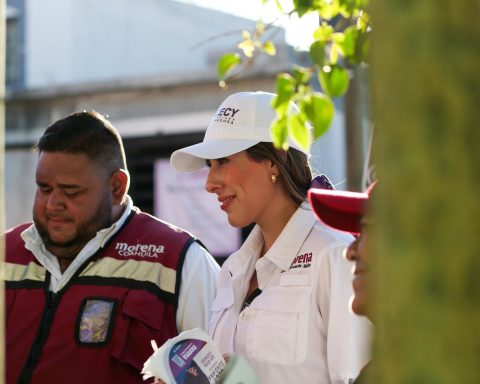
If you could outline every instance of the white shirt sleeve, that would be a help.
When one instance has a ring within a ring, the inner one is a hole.
[[[193,242],[189,247],[186,253],[182,271],[178,307],[176,316],[176,320],[178,331],[180,332],[198,327],[208,332],[209,315],[212,303],[216,295],[218,283],[219,265],[206,249],[196,242]]]
[[[324,296],[321,304],[324,320],[327,330],[327,362],[330,375],[331,383],[348,383],[355,379],[360,371],[369,360],[369,347],[372,325],[366,317],[355,315],[350,308],[350,300],[353,294],[352,281],[353,276],[351,272],[353,265],[343,257],[345,246],[337,243],[328,250],[328,255],[325,259],[325,264],[322,269],[322,273],[329,286],[320,288],[328,293],[328,298]]]

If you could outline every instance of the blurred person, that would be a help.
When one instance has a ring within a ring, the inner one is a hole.
[[[351,302],[351,308],[354,313],[364,316],[368,316],[369,254],[370,252],[368,248],[369,234],[373,225],[371,214],[370,200],[376,185],[374,181],[365,193],[344,191],[336,191],[314,188],[310,189],[308,193],[308,197],[315,213],[321,221],[333,228],[347,232],[357,234],[356,238],[349,246],[346,252],[346,258],[350,261],[356,263],[353,270],[354,278],[352,283],[354,292]],[[365,368],[355,382],[358,383],[365,379],[366,371]]]
[[[346,232],[355,234],[356,238],[348,247],[346,253],[346,258],[355,263],[353,285],[354,294],[351,305],[352,311],[359,315],[367,316],[367,301],[369,262],[368,239],[369,230],[372,226],[372,222],[371,215],[368,211],[368,206],[371,195],[376,185],[374,181],[365,193],[313,188],[308,191],[308,197],[311,205],[315,213],[320,220],[331,227]]]
[[[128,195],[129,179],[122,139],[110,122],[96,111],[71,114],[47,127],[37,144],[36,191],[33,207],[33,223],[20,225],[7,231],[5,275],[6,295],[6,359],[7,383],[142,383],[141,370],[144,362],[151,353],[151,340],[162,343],[184,330],[198,327],[207,329],[209,309],[216,293],[216,284],[219,268],[214,259],[190,234],[139,210]]]
[[[313,178],[308,163],[308,153],[294,142],[290,142],[288,151],[276,149],[273,144],[270,127],[277,115],[271,104],[276,95],[263,92],[241,92],[230,96],[221,104],[208,127],[203,142],[175,151],[170,158],[174,169],[181,172],[195,171],[207,165],[210,169],[206,182],[206,190],[217,195],[220,207],[226,213],[230,224],[238,228],[256,224],[241,248],[227,259],[220,272],[219,291],[213,304],[209,332],[223,354],[244,356],[254,369],[261,383],[349,383],[355,378],[368,359],[367,352],[369,322],[351,313],[348,307],[348,300],[352,294],[350,264],[341,256],[353,236],[332,229],[317,220],[307,201],[307,192]]]

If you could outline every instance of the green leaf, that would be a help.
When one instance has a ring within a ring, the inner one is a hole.
[[[323,2],[323,3],[320,7],[319,12],[322,19],[326,20],[330,20],[337,16],[338,15],[340,11],[340,7],[338,1],[339,0],[335,1],[327,2]]]
[[[282,6],[280,0],[275,0],[278,10],[282,13],[284,13],[284,11]],[[264,0],[264,5],[266,1],[267,1],[269,0]]]
[[[368,62],[369,56],[371,37],[371,32],[366,32],[368,33],[363,33],[360,40],[361,42],[359,56],[360,56],[360,60],[364,62]]]
[[[269,40],[265,42],[263,46],[263,50],[269,55],[272,56],[276,55],[276,47],[273,41]]]
[[[277,96],[274,98],[273,105],[279,114],[285,114],[288,109],[290,101],[294,93],[295,89],[295,82],[294,78],[290,75],[286,73],[281,73],[277,78]]]
[[[325,43],[329,41],[331,37],[334,32],[334,30],[332,26],[324,22],[323,22],[320,27],[315,30],[313,35],[314,35],[315,40]]]
[[[340,0],[340,12],[343,17],[347,19],[350,19],[358,7],[357,2],[356,0]]]
[[[301,17],[308,12],[312,10],[312,8],[314,1],[312,0],[294,0],[294,8],[297,13],[298,13],[299,17]]]
[[[349,85],[349,75],[347,70],[337,65],[330,66],[324,66],[320,72],[319,76],[319,80],[321,84],[323,89],[329,96],[334,97],[338,97],[342,96],[347,92]]]
[[[303,148],[308,150],[310,145],[310,134],[307,122],[300,112],[289,116],[288,119],[288,133],[290,137],[294,140]]]
[[[332,38],[333,42],[341,44],[343,44],[344,40],[345,40],[345,36],[343,32],[336,32],[332,34]]]
[[[307,84],[310,82],[311,76],[311,72],[306,68],[296,65],[293,68],[292,73],[293,71],[293,76],[297,83],[297,85],[302,84]]]
[[[325,43],[321,41],[316,41],[311,44],[310,49],[310,56],[313,62],[321,67],[324,65],[325,61]]]
[[[224,81],[228,74],[237,66],[242,63],[242,59],[238,53],[227,53],[221,57],[218,63],[217,74],[218,72],[218,77],[220,81]]]
[[[316,140],[323,135],[324,135],[329,128],[333,120],[335,113],[335,106],[332,100],[326,95],[316,92],[311,95],[311,97],[306,98],[300,103],[300,107],[307,117],[310,122],[313,126],[313,139]]]
[[[288,149],[288,136],[287,121],[287,117],[283,115],[283,117],[274,121],[271,128],[275,147],[284,149],[284,150]]]
[[[367,31],[370,24],[370,16],[367,12],[361,11],[359,15],[359,17],[357,21],[357,26],[361,31],[366,32]]]
[[[340,51],[341,53],[342,51],[342,47],[337,43],[332,43],[329,54],[329,62],[332,64],[337,64]]]
[[[344,34],[345,38],[343,44],[343,51],[345,56],[350,62],[354,64],[358,63],[357,54],[356,55],[357,49],[357,45],[359,41],[359,37],[360,31],[355,27],[350,27],[346,29]]]

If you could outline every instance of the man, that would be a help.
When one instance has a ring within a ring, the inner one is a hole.
[[[354,295],[351,302],[351,308],[354,313],[364,316],[368,315],[367,307],[368,297],[369,263],[368,235],[372,225],[371,218],[369,212],[370,209],[369,204],[372,192],[375,188],[376,182],[374,182],[365,193],[343,191],[312,188],[308,193],[309,200],[314,211],[318,218],[333,228],[352,233],[357,235],[356,239],[351,243],[346,252],[346,258],[354,263],[355,261],[353,285]],[[367,369],[365,367],[355,381],[358,384],[366,382]]]
[[[207,329],[209,309],[216,293],[216,283],[219,267],[209,253],[187,233],[138,210],[128,195],[129,180],[122,140],[110,122],[96,112],[78,112],[70,115],[50,125],[38,141],[38,161],[36,171],[37,188],[33,209],[33,223],[21,225],[8,231],[6,235],[6,362],[8,383],[142,383],[141,368],[152,351],[150,340],[155,340],[159,346],[181,331],[197,327]]]

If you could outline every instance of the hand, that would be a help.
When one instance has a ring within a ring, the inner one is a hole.
[[[197,375],[198,377],[198,369],[197,371],[196,367],[190,367],[188,370],[188,372],[192,375],[196,377]]]

